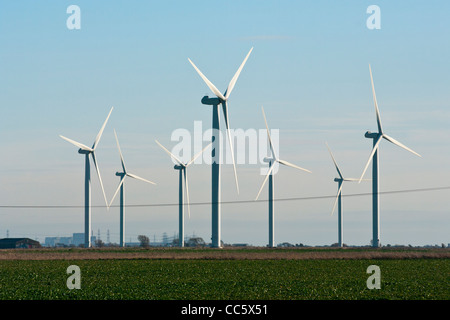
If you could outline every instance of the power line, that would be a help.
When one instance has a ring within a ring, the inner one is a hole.
[[[85,205],[0,205],[0,209],[66,209],[85,208]],[[416,192],[425,192],[445,190],[449,190],[450,186],[443,187],[436,187],[416,189],[408,189],[387,191],[379,192],[380,195],[387,194],[409,193]],[[320,196],[298,197],[274,199],[272,200],[278,202],[287,201],[296,201],[315,200],[332,198],[334,199],[337,195],[324,195]],[[128,204],[123,206],[128,208],[139,207],[159,207],[178,206],[180,203],[159,203],[155,204]],[[234,201],[223,201],[219,204],[236,204],[253,203],[268,202],[268,200],[236,200]],[[373,194],[371,191],[366,193],[342,194],[343,197],[350,197],[369,196]],[[191,206],[202,205],[211,205],[213,202],[195,202],[190,204]],[[91,208],[105,208],[105,205],[91,205]],[[119,205],[113,205],[112,207],[119,207]]]

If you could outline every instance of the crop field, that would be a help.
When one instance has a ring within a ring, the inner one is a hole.
[[[380,299],[399,300],[450,300],[450,267],[448,250],[365,250],[267,249],[174,249],[144,249],[97,250],[93,249],[29,250],[0,250],[0,300],[336,300],[376,300]],[[366,269],[372,265],[379,266],[381,275],[381,288],[369,290],[366,282],[370,275]],[[68,289],[67,284],[67,268],[72,265],[80,267],[80,289]]]

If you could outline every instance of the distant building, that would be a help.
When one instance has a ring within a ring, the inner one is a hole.
[[[44,246],[49,247],[58,247],[77,246],[84,245],[84,233],[73,233],[73,237],[46,237],[45,239]],[[91,236],[91,243],[95,245],[96,238],[95,236]]]
[[[73,238],[71,237],[46,237],[45,240],[44,245],[47,247],[65,246],[69,246],[73,244],[72,243]]]
[[[84,244],[84,233],[74,233],[73,232],[72,243],[74,246],[78,246]]]
[[[28,238],[3,238],[5,239],[0,239],[0,249],[21,248],[41,248],[41,246],[39,242]]]
[[[84,233],[73,233],[72,239],[72,243],[74,246],[78,246],[83,245],[85,244]],[[95,244],[96,238],[95,236],[91,236],[91,243],[94,244]]]

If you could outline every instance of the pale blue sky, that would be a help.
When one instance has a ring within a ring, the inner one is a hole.
[[[222,93],[250,48],[254,48],[229,101],[231,128],[264,129],[261,106],[265,109],[270,128],[280,130],[280,156],[314,172],[309,174],[282,167],[275,177],[275,198],[330,196],[336,193],[335,171],[325,145],[327,140],[343,172],[348,176],[359,177],[370,153],[371,141],[364,138],[364,132],[377,130],[367,65],[371,63],[384,131],[424,156],[419,158],[384,141],[381,147],[380,191],[449,186],[450,90],[450,49],[448,15],[450,4],[443,2],[415,1],[144,1],[2,1],[0,5],[0,144],[2,149],[0,205],[83,205],[84,163],[76,148],[59,138],[61,134],[88,145],[92,143],[111,106],[115,107],[99,145],[98,156],[107,197],[111,198],[119,180],[113,175],[120,165],[113,134],[116,129],[129,170],[159,184],[155,187],[130,180],[127,185],[127,204],[177,203],[178,178],[167,155],[153,142],[156,138],[170,148],[176,144],[169,137],[178,128],[193,130],[194,121],[203,121],[204,131],[211,125],[211,110],[199,102],[202,96],[212,94],[186,59],[191,58]],[[431,192],[385,195],[381,196],[381,243],[421,245],[450,242],[448,190]],[[337,241],[337,215],[330,216],[334,198],[320,200],[290,201],[276,203],[275,241],[316,245],[329,244]],[[27,236],[44,241],[45,236],[64,236],[83,231],[83,209],[0,209],[0,236]],[[228,243],[245,242],[259,246],[267,243],[267,203],[222,205],[222,240]],[[160,237],[164,231],[171,236],[178,231],[177,207],[127,208],[127,233],[134,241],[138,234]],[[368,244],[371,238],[371,197],[349,197],[344,199],[344,242],[357,245]],[[223,201],[254,200],[263,178],[259,173],[260,165],[244,165],[237,168],[242,193],[236,194],[231,166],[223,166]],[[190,178],[191,202],[210,202],[210,170],[206,164],[191,167]],[[208,242],[211,234],[209,205],[193,206],[185,226],[186,234],[196,233]],[[118,241],[118,209],[93,208],[92,219],[94,234],[100,229],[105,240],[109,228],[112,241]],[[369,30],[366,26],[367,6],[377,4],[381,10],[381,30]],[[73,3],[81,8],[81,30],[68,30],[66,9]],[[344,194],[371,192],[370,184],[344,186]],[[96,177],[93,172],[93,205],[103,205],[103,200]],[[268,199],[266,189],[260,199]]]

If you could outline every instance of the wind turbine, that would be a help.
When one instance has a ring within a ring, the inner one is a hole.
[[[167,149],[159,142],[155,140],[158,145],[175,160],[179,164],[174,166],[174,170],[179,170],[179,246],[184,248],[184,223],[183,200],[183,180],[184,180],[186,195],[187,205],[189,217],[190,217],[190,213],[189,196],[188,186],[187,167],[191,165],[206,149],[212,145],[212,142],[204,148],[194,156],[191,160],[186,163],[184,163],[172,153]]]
[[[95,150],[97,147],[107,122],[111,114],[113,107],[112,107],[96,138],[91,148],[85,145],[60,135],[60,137],[74,145],[80,148],[77,152],[85,155],[85,230],[84,234],[85,240],[85,248],[91,247],[91,240],[90,236],[91,226],[91,188],[90,169],[90,165],[89,156],[91,155],[94,163],[103,193],[104,199],[107,206],[108,206],[104,189],[102,181],[95,154]]]
[[[216,96],[216,98],[209,98],[208,96],[204,96],[201,101],[203,105],[213,105],[212,120],[212,136],[213,146],[211,155],[213,160],[211,165],[212,181],[212,247],[221,247],[221,236],[220,219],[221,215],[220,204],[221,199],[220,184],[220,154],[221,144],[219,132],[220,132],[220,118],[219,105],[221,105],[224,117],[228,139],[230,147],[237,190],[239,194],[239,187],[234,158],[234,154],[229,127],[229,121],[227,101],[248,58],[254,47],[252,47],[230,82],[224,94],[221,93],[206,77],[188,57],[189,61],[206,84]]]
[[[125,226],[124,203],[125,199],[124,184],[125,178],[128,177],[139,180],[143,181],[150,184],[157,185],[154,182],[147,180],[136,175],[128,172],[125,165],[124,160],[119,143],[117,136],[115,129],[114,132],[120,157],[123,172],[116,172],[116,176],[120,176],[120,182],[116,190],[108,207],[109,208],[114,200],[120,189],[120,247],[125,247],[125,231],[124,224]]]
[[[359,181],[359,179],[351,178],[344,178],[328,145],[329,144],[326,144],[332,159],[337,171],[339,178],[335,178],[334,181],[338,183],[338,190],[335,202],[334,203],[331,215],[333,215],[334,212],[337,204],[338,208],[338,246],[341,247],[343,246],[343,221],[342,198],[342,194],[343,182],[346,181],[352,182],[357,181]]]
[[[269,170],[257,195],[255,201],[257,200],[264,186],[269,178],[269,199],[268,204],[269,208],[269,247],[275,247],[274,240],[274,213],[273,196],[274,192],[273,181],[273,176],[272,172],[274,168],[275,163],[279,163],[293,168],[305,171],[311,173],[311,171],[300,167],[281,159],[279,159],[275,152],[271,138],[265,114],[262,107],[262,111],[266,127],[269,144],[271,152],[271,157],[264,158],[264,162],[269,162]]]
[[[364,136],[369,139],[373,139],[373,148],[367,163],[359,180],[360,183],[371,161],[373,161],[372,168],[372,214],[373,234],[372,247],[380,247],[380,241],[379,200],[379,186],[378,182],[379,174],[378,170],[379,164],[379,145],[382,139],[382,138],[420,157],[422,156],[393,138],[384,133],[381,122],[380,113],[378,107],[374,86],[371,68],[369,63],[369,68],[374,102],[377,120],[378,132],[373,132],[367,131]]]

